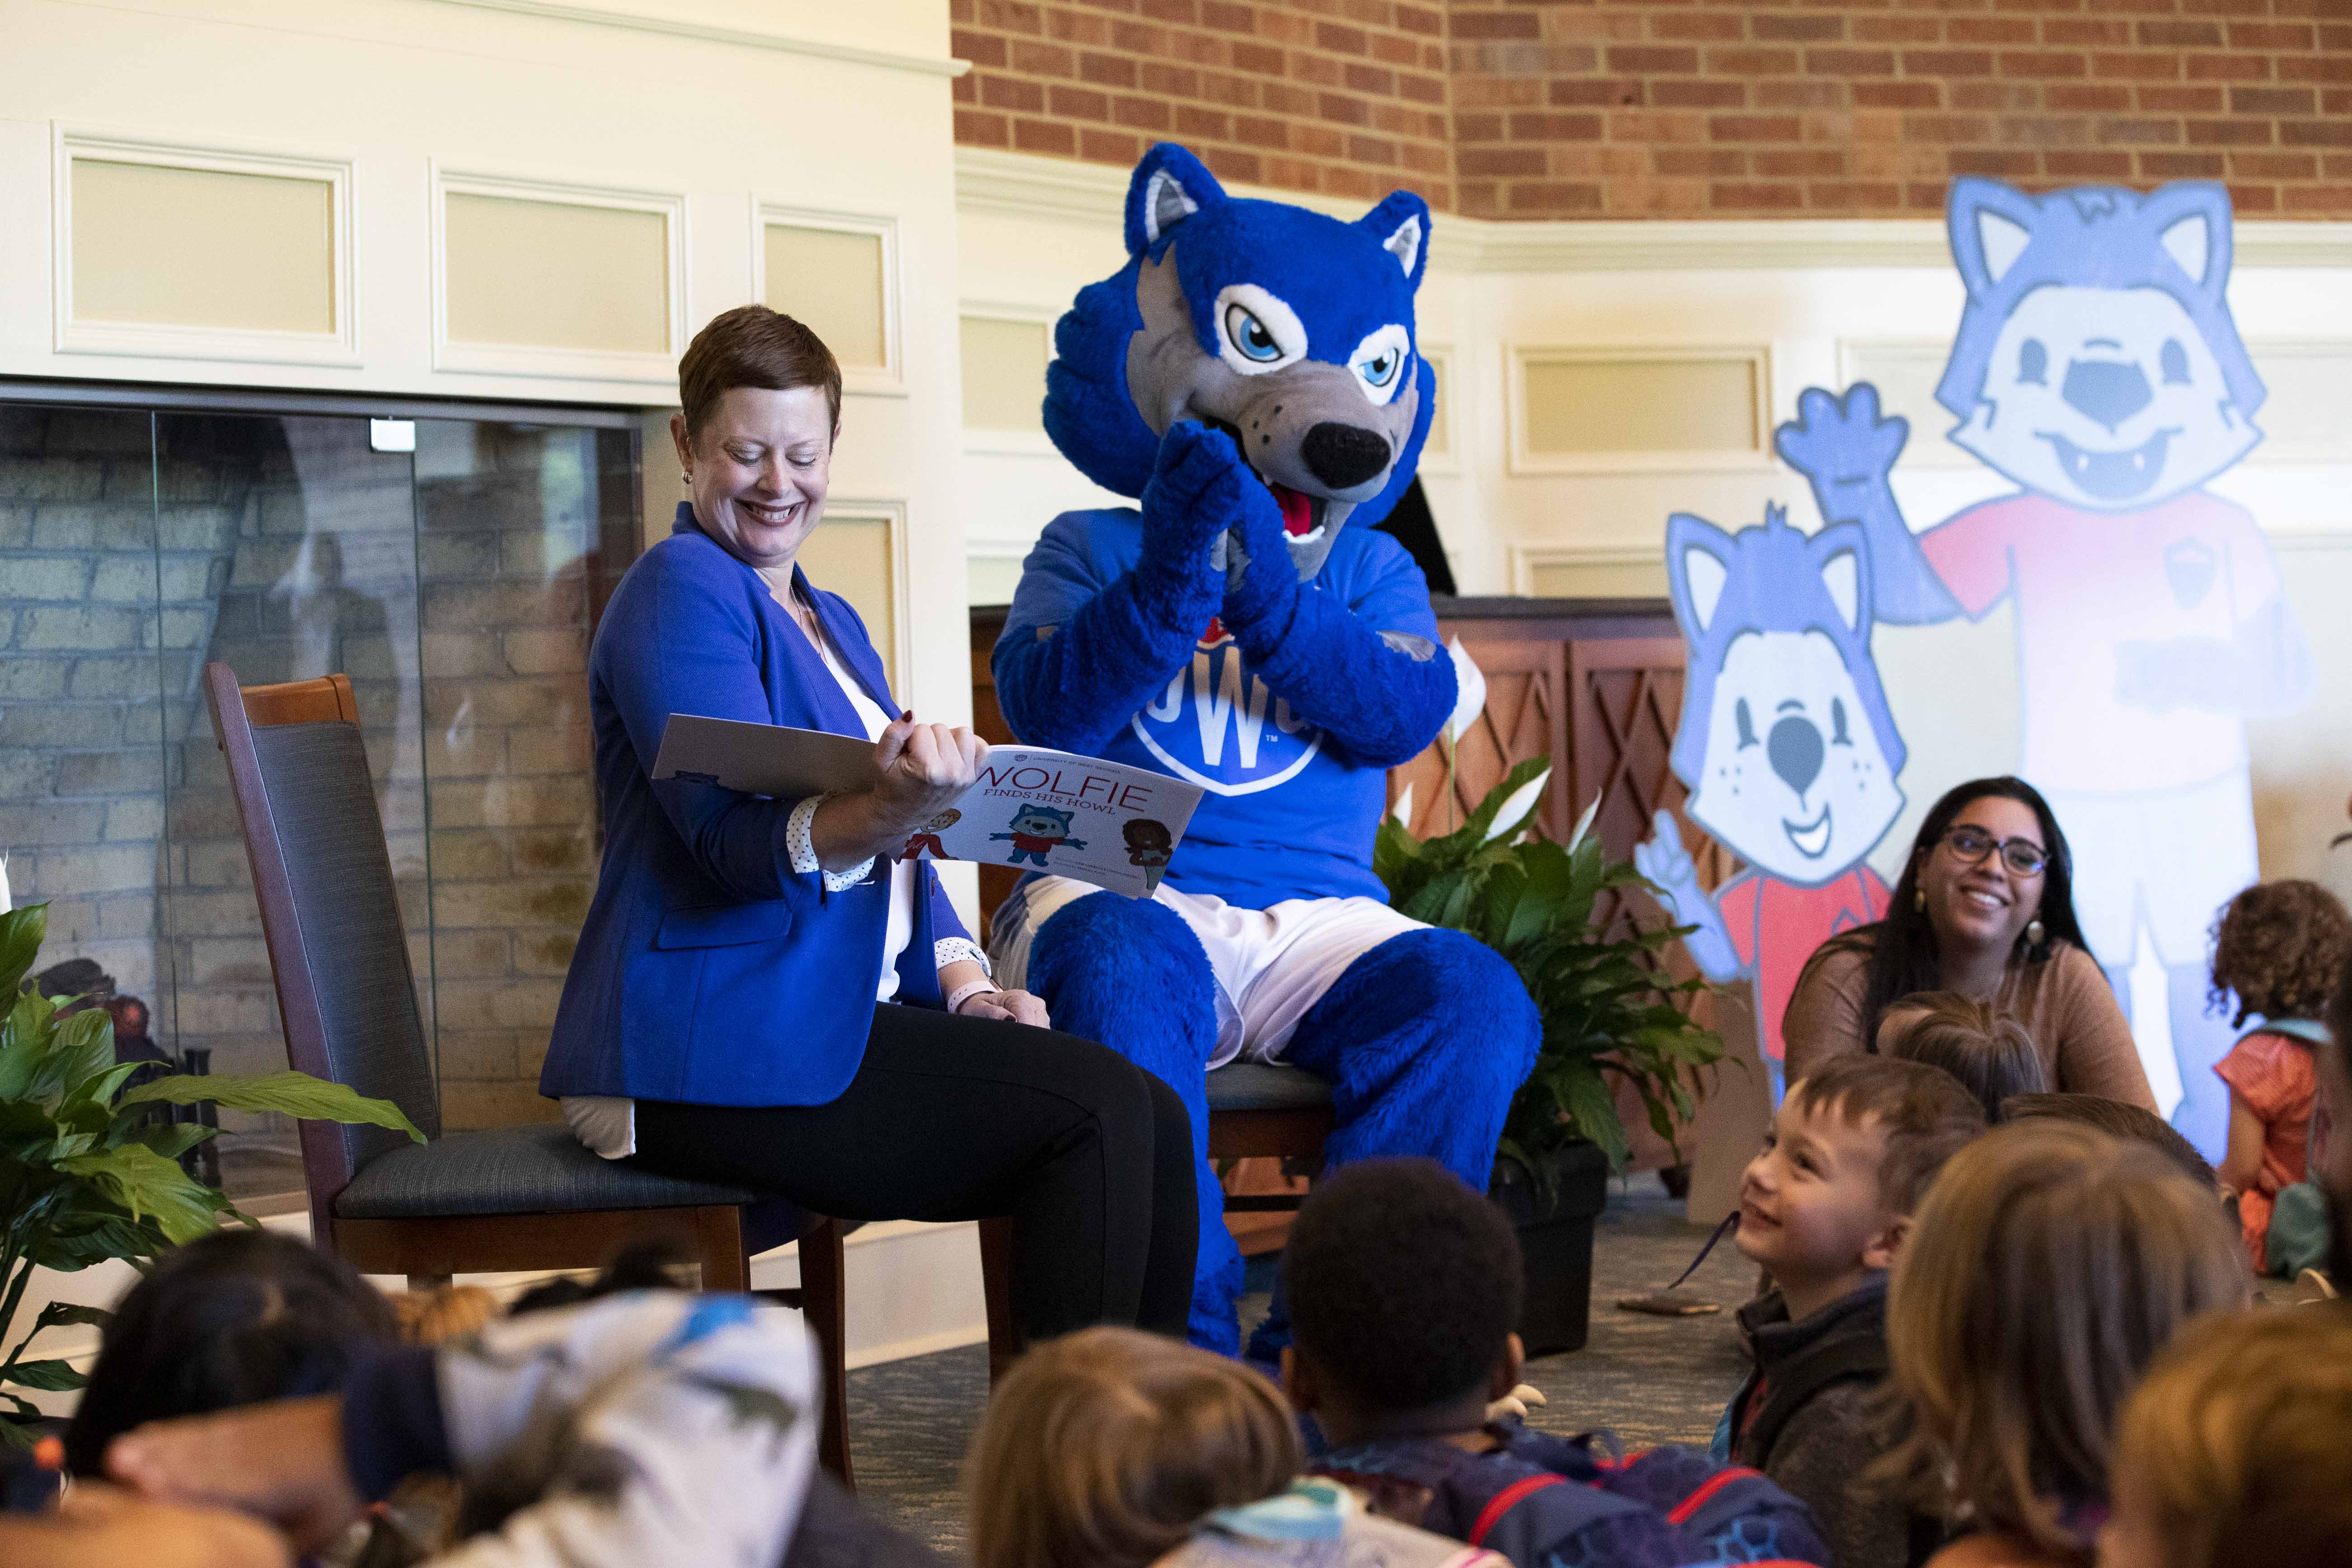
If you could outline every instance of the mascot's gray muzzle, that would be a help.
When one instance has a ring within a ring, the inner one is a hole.
[[[1192,419],[1226,433],[1254,471],[1284,505],[1290,553],[1303,581],[1317,574],[1349,512],[1381,494],[1411,437],[1418,410],[1419,384],[1408,364],[1406,381],[1386,405],[1372,404],[1354,373],[1344,365],[1307,358],[1265,374],[1243,374],[1202,348],[1181,288],[1173,249],[1159,265],[1145,259],[1139,268],[1138,302],[1144,324],[1129,342],[1127,370],[1133,404],[1158,436],[1181,420]]]

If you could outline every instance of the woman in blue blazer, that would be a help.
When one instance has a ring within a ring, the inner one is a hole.
[[[1191,1128],[1181,1101],[1156,1079],[1096,1043],[1050,1030],[1043,1004],[1024,992],[997,990],[928,863],[890,855],[971,783],[986,745],[965,729],[918,723],[898,709],[861,621],[844,600],[811,586],[793,557],[820,521],[839,419],[841,376],[831,353],[804,325],[761,306],[743,306],[709,322],[681,360],[681,406],[672,428],[693,500],[614,590],[593,641],[589,673],[595,771],[606,838],[598,887],[572,962],[541,1083],[585,1145],[666,1173],[775,1192],[817,1212],[852,1219],[1013,1217],[1015,1310],[1032,1341],[1105,1321],[1183,1334],[1196,1240]],[[668,717],[677,711],[870,737],[882,781],[864,793],[777,800],[650,775]]]

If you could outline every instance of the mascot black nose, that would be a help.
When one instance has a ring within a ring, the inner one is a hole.
[[[1390,462],[1391,450],[1385,438],[1374,430],[1339,422],[1316,423],[1307,433],[1302,443],[1302,454],[1309,470],[1323,484],[1336,490],[1358,487],[1379,475]]]
[[[2106,361],[2077,361],[2071,363],[2063,383],[2062,395],[2068,404],[2113,432],[2121,424],[2153,401],[2148,380],[2137,364]]]
[[[1826,752],[1819,729],[1805,719],[1791,715],[1777,721],[1769,732],[1765,749],[1773,770],[1802,798],[1822,770]]]

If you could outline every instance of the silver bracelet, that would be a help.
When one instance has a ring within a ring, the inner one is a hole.
[[[984,978],[970,982],[956,989],[946,1000],[945,1010],[951,1015],[955,1014],[962,1002],[976,994],[985,992],[994,993],[998,990],[992,981]]]

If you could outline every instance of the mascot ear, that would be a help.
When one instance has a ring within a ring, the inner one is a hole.
[[[1397,259],[1406,278],[1409,288],[1417,290],[1425,268],[1430,225],[1429,209],[1421,196],[1401,190],[1389,195],[1354,226],[1370,232]]]
[[[1966,176],[1954,180],[1948,203],[1948,228],[1952,255],[1971,299],[1983,297],[1998,284],[2028,245],[2041,212],[2034,199],[1998,181]]]
[[[1735,546],[1732,537],[1694,514],[1675,513],[1669,518],[1665,552],[1672,601],[1688,644],[1695,645],[1704,641],[1716,618],[1728,580]]]
[[[1871,623],[1871,574],[1865,538],[1861,523],[1851,521],[1826,526],[1808,541],[1808,554],[1819,574],[1845,630],[1867,636]]]
[[[2226,284],[2231,258],[2231,205],[2225,186],[2210,182],[2182,182],[2165,184],[2145,200],[2140,215],[2165,250],[2183,270],[2200,295],[2219,299]]]
[[[1125,238],[1129,255],[1141,254],[1160,241],[1168,231],[1202,207],[1222,205],[1229,199],[1217,181],[1194,155],[1178,143],[1155,143],[1134,170],[1126,203]]]

